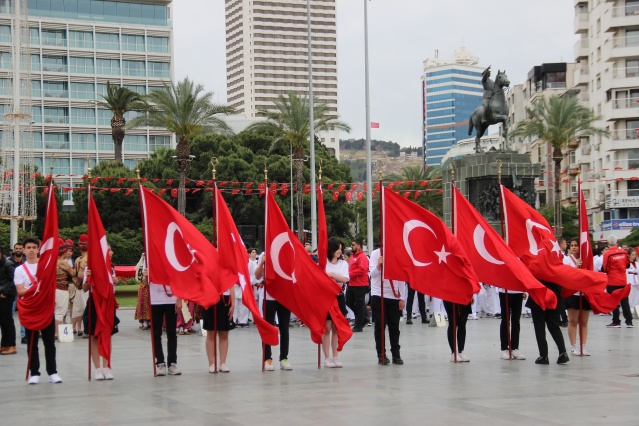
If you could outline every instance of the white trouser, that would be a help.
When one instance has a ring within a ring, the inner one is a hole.
[[[248,324],[249,315],[249,311],[247,307],[242,303],[242,298],[236,298],[236,303],[235,308],[233,314],[233,319],[236,323],[241,324]]]

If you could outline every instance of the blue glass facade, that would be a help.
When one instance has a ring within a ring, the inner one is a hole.
[[[460,140],[468,137],[468,119],[473,110],[480,105],[483,92],[481,81],[481,70],[474,71],[447,66],[445,70],[427,71],[424,76],[424,82],[423,97],[425,113],[424,122],[424,139],[423,143],[425,156],[424,166],[440,166],[443,158],[453,144]]]

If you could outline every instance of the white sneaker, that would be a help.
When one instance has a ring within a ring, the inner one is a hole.
[[[591,355],[587,350],[587,349],[586,345],[583,345],[582,348],[582,356],[591,356]]]
[[[280,361],[280,366],[281,370],[285,370],[289,371],[294,369],[293,368],[290,364],[288,360],[289,359],[284,359]]]
[[[94,378],[95,380],[100,381],[105,380],[105,376],[102,369],[101,368],[97,368],[96,370],[95,368]]]
[[[525,360],[526,358],[526,356],[522,354],[519,350],[520,349],[516,349],[512,351],[513,359],[520,360]]]
[[[468,362],[471,360],[462,352],[461,351],[458,355],[458,362]]]
[[[158,364],[156,367],[156,376],[166,376],[167,373],[166,364],[162,363],[163,364]]]
[[[468,317],[469,320],[477,320],[479,319],[476,314],[470,314]]]
[[[179,369],[176,364],[173,363],[172,365],[171,363],[168,369],[168,374],[171,375],[180,375],[183,373]]]
[[[324,364],[325,368],[334,368],[336,367],[335,363],[334,363],[332,358],[326,358]]]
[[[264,364],[264,370],[267,371],[274,371],[275,369],[273,365],[273,361],[270,359],[268,360],[266,360]]]
[[[40,383],[40,376],[38,375],[34,375],[36,376],[31,376],[28,381],[28,384],[31,385],[36,385]]]
[[[230,371],[230,370],[226,364],[221,364],[219,368],[219,371],[225,373],[229,373]]]
[[[334,358],[333,359],[333,363],[336,369],[337,368],[342,368],[343,366],[339,359],[336,357]]]
[[[213,374],[216,373],[215,364],[211,364],[208,369],[208,372]]]
[[[502,350],[501,353],[500,358],[503,360],[510,360],[510,354],[508,350]],[[513,352],[513,359],[514,357],[514,350]]]
[[[56,384],[58,383],[62,383],[62,380],[60,376],[56,373],[49,375],[49,382],[52,383]]]
[[[572,345],[571,348],[571,354],[575,356],[581,356],[581,354],[580,347],[576,345]]]
[[[114,378],[112,371],[110,368],[104,368],[102,369],[103,375],[105,380],[113,380]]]

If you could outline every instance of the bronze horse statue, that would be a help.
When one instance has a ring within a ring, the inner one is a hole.
[[[475,141],[475,153],[481,153],[480,139],[490,125],[502,123],[503,129],[504,140],[507,140],[508,129],[509,125],[508,118],[508,107],[505,96],[504,89],[508,87],[510,83],[505,71],[498,71],[494,83],[490,78],[490,65],[482,74],[482,84],[484,88],[484,94],[482,100],[482,106],[477,107],[470,116],[468,134],[470,136],[474,127],[476,132]]]

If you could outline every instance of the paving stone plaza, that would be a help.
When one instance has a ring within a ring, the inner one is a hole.
[[[450,363],[445,328],[427,327],[416,320],[414,325],[400,324],[403,366],[377,366],[372,327],[355,334],[340,357],[344,365],[342,369],[317,369],[317,346],[310,341],[308,329],[295,327],[291,330],[290,359],[294,371],[262,372],[259,337],[255,327],[233,330],[230,336],[229,373],[208,374],[204,339],[201,335],[178,336],[178,364],[183,373],[179,376],[153,377],[150,332],[139,330],[131,310],[121,310],[117,312],[121,320],[120,331],[113,339],[113,365],[115,381],[87,381],[87,340],[77,339],[71,343],[57,343],[58,371],[64,382],[56,385],[47,383],[43,365],[43,381],[31,387],[24,381],[26,366],[26,345],[20,345],[18,355],[0,356],[0,388],[1,424],[6,425],[249,425],[358,425],[472,424],[479,425],[600,424],[639,425],[638,412],[635,405],[639,389],[639,364],[635,355],[639,350],[639,338],[635,329],[607,329],[608,316],[593,316],[590,321],[589,344],[590,357],[574,358],[565,366],[555,364],[557,353],[551,341],[551,365],[534,365],[537,352],[531,320],[523,318],[520,349],[528,358],[524,361],[504,361],[499,358],[499,320],[492,318],[469,321],[466,348],[470,363]]]

